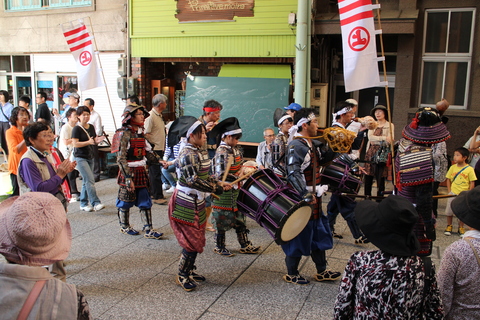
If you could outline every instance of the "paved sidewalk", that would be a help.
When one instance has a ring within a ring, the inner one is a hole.
[[[246,255],[238,254],[233,257],[222,257],[213,253],[213,232],[207,232],[207,244],[204,252],[197,257],[198,272],[206,277],[207,281],[199,284],[195,291],[186,292],[174,282],[181,250],[169,225],[166,206],[156,205],[152,208],[154,227],[165,233],[164,240],[145,239],[141,236],[130,236],[120,233],[115,205],[118,189],[114,178],[96,183],[98,195],[107,208],[97,212],[80,212],[78,203],[70,203],[68,215],[73,230],[73,240],[70,256],[66,259],[67,281],[76,285],[86,294],[94,319],[213,319],[217,320],[244,319],[332,319],[333,306],[340,281],[320,283],[313,281],[308,285],[302,286],[287,283],[282,280],[285,271],[284,254],[264,229],[247,217],[247,223],[250,230],[250,238],[254,244],[263,246],[260,255]],[[343,219],[339,216],[336,230],[344,235],[344,240],[334,240],[334,249],[327,251],[329,267],[342,272],[348,259],[354,251],[376,248],[372,245],[356,245]],[[458,239],[458,235],[444,236],[445,220],[443,213],[439,218],[435,251],[432,257],[436,265],[446,246]],[[316,271],[310,258],[303,257],[301,264],[301,273],[311,280]],[[227,234],[227,245],[233,252],[238,253],[238,245],[235,232],[231,230]],[[142,224],[137,208],[131,212],[131,223],[141,230]],[[440,211],[442,214],[447,200],[443,198],[440,202]],[[324,197],[324,208],[328,201],[328,197]]]

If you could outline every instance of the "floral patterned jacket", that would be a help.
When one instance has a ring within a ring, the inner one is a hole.
[[[396,319],[444,319],[444,312],[435,276],[435,269],[433,265],[426,280],[422,259],[417,256],[404,257],[391,255],[381,250],[375,251],[361,251],[353,254],[347,264],[341,283],[334,309],[334,319],[377,319],[381,320]]]

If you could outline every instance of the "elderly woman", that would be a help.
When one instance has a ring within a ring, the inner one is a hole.
[[[49,154],[50,148],[53,144],[54,136],[49,126],[43,123],[38,122],[26,127],[23,132],[23,137],[28,148],[21,158],[18,173],[18,180],[21,194],[31,191],[38,192],[46,192],[50,193],[59,199],[66,209],[67,202],[61,188],[61,184],[68,173],[74,170],[76,163],[66,159],[55,169],[53,164],[53,160]]]
[[[48,193],[35,192],[6,200],[0,204],[0,254],[4,256],[8,263],[0,263],[0,298],[2,310],[0,318],[5,319],[78,319],[83,320],[92,319],[88,304],[82,292],[72,284],[68,284],[54,278],[45,267],[56,262],[60,262],[67,257],[70,250],[72,237],[70,225],[60,201]]]
[[[29,123],[30,116],[27,109],[21,107],[17,107],[12,110],[12,113],[10,119],[11,126],[6,132],[6,138],[9,150],[8,167],[10,174],[13,191],[12,196],[18,196],[20,192],[17,177],[18,167],[21,157],[27,150],[25,140],[23,136],[23,132],[25,128]]]
[[[429,257],[424,260],[416,255],[419,248],[419,242],[416,237],[413,228],[418,219],[418,215],[413,205],[406,199],[400,196],[391,195],[379,203],[367,200],[358,203],[355,212],[360,229],[379,250],[355,252],[347,263],[334,308],[334,319],[430,319],[443,319],[443,308],[435,276],[435,269]]]
[[[467,320],[480,318],[480,286],[478,286],[478,281],[480,274],[480,187],[476,186],[474,189],[460,193],[451,203],[452,210],[459,220],[465,223],[468,231],[464,235],[463,239],[457,241],[447,247],[443,255],[438,273],[438,281],[442,299],[445,307],[445,319]]]

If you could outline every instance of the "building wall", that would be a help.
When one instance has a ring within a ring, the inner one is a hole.
[[[254,17],[234,17],[234,21],[222,22],[202,22],[180,23],[175,16],[178,2],[169,0],[130,0],[131,22],[132,56],[139,57],[295,57],[294,43],[295,39],[295,30],[288,23],[288,15],[297,10],[297,0],[255,0]]]
[[[93,0],[95,4],[90,7],[84,7],[64,9],[32,10],[34,11],[10,12],[0,11],[0,44],[0,54],[23,53],[68,52],[68,48],[63,35],[61,24],[77,19],[83,18],[90,31],[93,27],[98,50],[105,51],[123,51],[126,43],[126,0]]]
[[[411,118],[416,109],[419,104],[419,91],[421,83],[420,78],[424,22],[425,17],[424,13],[426,9],[437,8],[476,8],[472,61],[470,71],[470,76],[469,91],[466,110],[459,110],[449,109],[445,114],[449,119],[447,126],[453,137],[447,141],[447,146],[449,154],[453,154],[454,149],[463,145],[473,133],[476,128],[480,125],[480,89],[480,57],[480,3],[476,0],[417,0],[418,6],[420,11],[416,26],[415,49],[414,53],[415,55],[412,73],[412,83],[411,104],[412,108],[405,110],[409,113],[408,117]],[[439,97],[439,100],[443,97]]]

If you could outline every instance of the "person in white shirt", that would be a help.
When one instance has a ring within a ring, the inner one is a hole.
[[[266,128],[264,131],[264,137],[265,141],[262,141],[259,145],[257,151],[256,161],[260,169],[272,168],[272,156],[271,145],[274,139],[275,139],[275,135],[274,130],[270,128]]]
[[[75,127],[78,121],[78,117],[75,108],[70,108],[66,113],[66,117],[68,121],[64,126],[62,126],[58,143],[59,143],[59,149],[65,159],[70,159],[73,152],[73,146],[71,137],[73,128]],[[77,176],[78,178],[79,171],[75,170],[66,175],[69,181],[71,194],[72,195],[71,202],[77,202],[80,194],[77,188],[76,181]]]
[[[87,123],[92,124],[95,129],[96,134],[98,137],[103,136],[103,128],[100,114],[94,110],[95,101],[91,98],[86,98],[83,104],[88,107],[91,113],[89,122]],[[100,174],[101,170],[99,153],[98,149],[98,145],[93,145],[94,163],[93,174],[96,182],[100,181]]]

